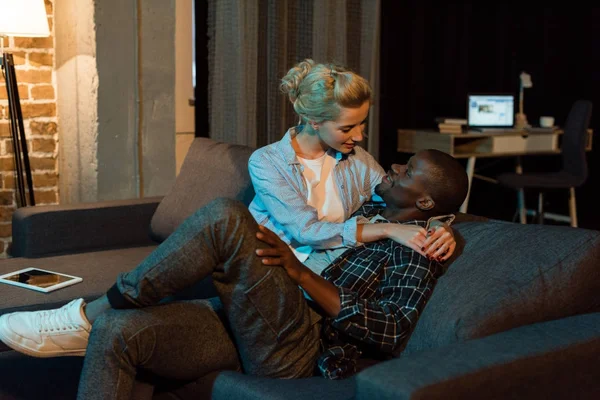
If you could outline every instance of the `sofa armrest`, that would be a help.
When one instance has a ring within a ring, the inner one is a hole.
[[[403,357],[378,364],[357,374],[357,399],[442,399],[455,398],[459,399],[552,398],[600,398],[600,370],[597,363],[600,358],[600,313],[582,315],[521,327],[493,335]]]
[[[68,205],[58,205],[23,207],[16,210],[12,219],[12,245],[8,253],[14,257],[38,257],[46,255],[122,247],[140,246],[156,244],[149,236],[150,221],[162,197],[151,197],[151,198],[83,203]]]

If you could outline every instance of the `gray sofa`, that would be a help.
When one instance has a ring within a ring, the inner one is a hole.
[[[195,382],[174,382],[155,377],[140,375],[135,398],[174,399],[365,399],[600,398],[600,232],[563,226],[523,225],[458,213],[454,226],[458,247],[399,358],[379,363],[346,380],[331,381],[318,377],[296,380],[283,380],[252,377],[233,371],[218,371]],[[196,209],[216,197],[233,197],[248,204],[253,194],[246,167],[251,148],[214,142],[206,138],[196,138],[190,149],[174,186],[165,197],[61,206],[42,206],[21,208],[14,214],[12,258],[0,261],[0,274],[29,266],[46,268],[83,277],[83,282],[48,294],[44,294],[0,284],[0,313],[57,307],[76,297],[92,300],[106,292],[119,272],[132,269]],[[26,357],[4,347],[0,349],[0,399],[69,399],[75,397],[82,358],[73,357],[42,359]],[[208,278],[180,294],[179,298],[209,297],[215,294]]]

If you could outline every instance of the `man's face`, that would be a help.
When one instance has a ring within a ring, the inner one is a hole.
[[[428,161],[423,155],[417,154],[410,158],[406,165],[393,164],[387,174],[379,185],[377,185],[375,191],[386,203],[387,207],[402,208],[408,208],[415,207],[417,200],[427,194],[426,189]]]

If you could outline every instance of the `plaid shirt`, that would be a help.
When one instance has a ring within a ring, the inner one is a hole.
[[[336,318],[325,318],[321,341],[323,350],[317,364],[322,375],[331,379],[341,379],[358,372],[361,368],[359,364],[369,361],[390,359],[400,354],[423,309],[433,290],[435,284],[444,271],[441,264],[427,259],[415,251],[392,240],[382,240],[351,249],[345,252],[323,271],[322,276],[338,288],[341,302],[341,310]],[[371,217],[380,213],[383,209],[367,202],[358,212],[367,217]],[[402,223],[426,226],[427,221],[410,221]],[[447,217],[453,219],[453,215],[436,218],[441,219]],[[385,220],[376,222],[390,222]]]

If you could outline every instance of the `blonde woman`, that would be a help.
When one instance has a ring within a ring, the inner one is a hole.
[[[257,222],[274,232],[291,247],[297,258],[318,274],[337,256],[349,248],[383,239],[392,239],[438,261],[445,261],[452,255],[456,244],[450,228],[441,221],[452,219],[431,218],[429,232],[419,226],[394,224],[368,224],[365,218],[353,215],[365,201],[378,198],[374,190],[386,177],[386,173],[370,154],[357,144],[365,138],[365,129],[373,94],[369,83],[361,76],[343,67],[332,64],[319,64],[307,58],[291,68],[281,81],[280,88],[289,98],[300,121],[299,125],[288,130],[280,141],[256,150],[249,160],[249,171],[257,195],[249,207]],[[429,199],[406,196],[405,205],[426,212],[433,207]]]

